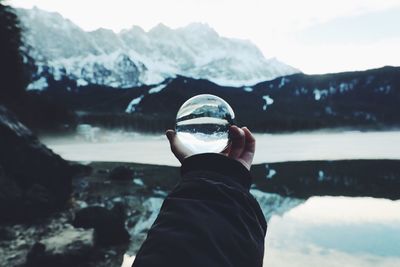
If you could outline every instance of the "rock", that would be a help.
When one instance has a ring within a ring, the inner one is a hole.
[[[27,255],[27,266],[36,266],[43,263],[45,260],[44,258],[46,257],[45,252],[46,248],[44,244],[38,242],[34,244],[31,249]]]
[[[92,167],[88,165],[76,164],[71,164],[71,170],[74,174],[74,176],[79,177],[84,177],[92,175],[93,169]]]
[[[96,171],[98,172],[96,173],[101,174],[109,174],[109,170],[107,169],[100,169]]]
[[[7,221],[23,216],[21,212],[24,206],[24,202],[23,193],[22,189],[17,185],[15,181],[12,180],[0,172],[0,222]]]
[[[41,266],[39,267],[55,266],[59,267],[80,266],[84,266],[84,263],[93,259],[95,248],[93,230],[72,229],[66,229],[54,236],[44,239],[34,244],[28,254],[26,264],[28,267]]]
[[[131,168],[122,165],[122,166],[115,167],[111,172],[110,171],[109,178],[112,180],[124,181],[128,181],[132,180],[134,172]]]
[[[87,229],[90,228],[94,228],[95,230],[96,243],[100,245],[111,245],[122,244],[128,242],[130,238],[129,234],[125,227],[125,222],[126,218],[125,211],[124,207],[122,203],[117,203],[111,210],[98,206],[93,206],[81,209],[76,214],[73,222],[73,226]]]
[[[13,114],[4,107],[0,105],[0,165],[4,172],[5,178],[3,177],[1,183],[6,184],[10,191],[3,188],[0,193],[0,200],[6,201],[7,205],[0,204],[0,221],[11,220],[23,220],[36,218],[43,215],[64,207],[70,196],[72,190],[71,179],[74,174],[74,170],[69,163],[43,145],[31,131],[17,120],[14,114]],[[12,213],[7,213],[12,209]]]
[[[15,234],[9,229],[1,227],[0,228],[0,241],[5,240],[11,240],[15,238]]]

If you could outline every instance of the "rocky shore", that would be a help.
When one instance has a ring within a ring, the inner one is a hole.
[[[27,221],[0,223],[0,266],[121,266],[124,253],[134,255],[144,239],[147,231],[156,215],[163,199],[166,195],[166,191],[159,187],[152,187],[152,181],[145,185],[140,175],[147,170],[136,167],[129,179],[123,181],[113,175],[121,169],[134,170],[130,166],[117,163],[95,163],[86,166],[92,170],[89,174],[72,178],[72,191],[71,198],[64,209],[53,213],[47,216]]]
[[[4,107],[0,105],[0,266],[121,266],[123,255],[130,247],[133,252],[139,247],[151,222],[146,224],[146,219],[156,213],[157,207],[146,206],[143,197],[156,199],[156,206],[160,205],[166,193],[158,187],[147,187],[139,177],[144,172],[139,168],[114,164],[98,164],[86,165],[66,161],[43,145],[29,129],[18,121],[15,115]],[[142,221],[138,230],[134,228],[140,217]],[[127,229],[133,230],[134,238]],[[151,194],[152,198],[147,197]]]
[[[179,179],[179,169],[174,167],[150,165],[131,163],[94,162],[86,165],[85,169],[91,169],[89,173],[77,176],[72,179],[72,192],[70,201],[65,209],[54,213],[47,217],[24,223],[0,224],[0,266],[121,266],[125,255],[135,255],[157,215],[163,200]],[[266,193],[253,187],[251,191],[259,202],[268,220],[273,214],[281,214],[304,201],[303,199],[289,198],[271,193]]]

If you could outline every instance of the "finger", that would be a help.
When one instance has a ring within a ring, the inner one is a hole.
[[[235,159],[239,158],[242,154],[244,149],[245,143],[245,135],[244,131],[236,126],[232,126],[230,127],[231,141],[231,147],[228,156]]]
[[[192,154],[192,152],[184,146],[177,136],[175,131],[173,130],[167,130],[166,133],[166,135],[169,141],[171,150],[172,152],[178,160],[182,163],[184,159],[188,156]]]
[[[242,130],[244,131],[245,137],[245,146],[242,154],[240,158],[245,161],[249,163],[249,165],[251,165],[255,152],[256,141],[254,137],[250,131],[247,127],[243,127]]]

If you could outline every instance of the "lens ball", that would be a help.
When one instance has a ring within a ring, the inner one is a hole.
[[[235,115],[228,103],[219,97],[208,94],[201,94],[193,97],[189,99],[182,105],[177,114],[176,121],[176,128],[177,136],[182,143],[195,154],[213,152],[219,153],[225,149],[229,141],[229,128],[233,123]]]

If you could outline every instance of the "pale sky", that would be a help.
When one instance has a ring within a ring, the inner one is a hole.
[[[12,6],[29,8],[35,6],[48,11],[56,11],[86,30],[92,30],[100,27],[112,29],[116,31],[136,25],[148,30],[160,22],[172,28],[182,27],[192,22],[201,22],[206,23],[216,30],[222,36],[248,39],[257,45],[267,58],[274,57],[307,73],[321,73],[368,69],[389,65],[400,66],[400,0],[140,0],[22,0],[7,0]]]

